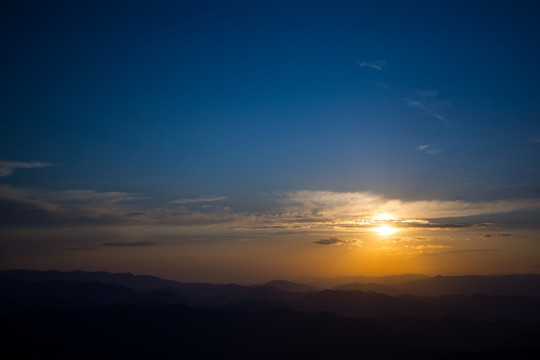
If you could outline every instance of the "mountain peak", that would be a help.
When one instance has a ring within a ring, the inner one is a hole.
[[[272,287],[282,291],[291,292],[303,292],[314,291],[318,290],[317,288],[303,284],[290,282],[291,281],[276,279],[266,283],[262,286],[268,287]]]

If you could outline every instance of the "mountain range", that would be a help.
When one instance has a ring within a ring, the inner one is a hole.
[[[298,356],[309,354],[313,357],[344,354],[356,346],[368,357],[392,358],[406,354],[420,358],[479,358],[504,354],[518,358],[523,354],[540,351],[536,340],[540,334],[540,316],[539,275],[443,276],[417,278],[411,280],[410,276],[394,277],[391,282],[351,282],[324,289],[309,285],[278,280],[252,286],[229,284],[185,283],[128,273],[114,274],[105,272],[10,270],[0,272],[0,319],[9,329],[9,353],[29,338],[37,340],[47,355],[62,356],[54,346],[60,339],[69,340],[71,352],[93,347],[80,358],[125,353],[135,358],[161,354],[165,357],[183,354],[189,357],[214,357],[223,352],[238,358],[275,356],[287,351]],[[29,358],[38,357],[36,353],[26,351]]]

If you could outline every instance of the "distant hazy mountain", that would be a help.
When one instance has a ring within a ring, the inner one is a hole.
[[[352,282],[354,283],[349,283],[336,286],[332,289],[337,290],[342,290],[353,291],[358,290],[362,291],[373,292],[390,295],[398,295],[401,291],[395,288],[386,285],[374,283],[366,283]]]
[[[354,283],[373,283],[392,286],[406,282],[418,280],[430,279],[429,276],[418,274],[399,274],[401,275],[379,276],[348,276],[332,278],[311,278],[303,280],[303,283],[323,289],[330,289],[343,284]]]
[[[47,281],[23,281],[11,279],[0,279],[0,311],[13,311],[29,309],[70,308],[124,304],[135,304],[149,306],[155,306],[176,303],[183,303],[184,299],[175,293],[164,290],[156,290],[140,292],[115,284],[106,284],[95,282],[67,281],[63,280]]]
[[[320,292],[309,294],[286,303],[284,306],[297,310],[317,313],[321,311],[331,312],[342,316],[375,318],[380,319],[390,316],[415,316],[435,318],[440,317],[450,317],[484,319],[494,320],[511,319],[527,322],[540,321],[540,300],[526,297],[509,295],[503,296],[491,296],[478,294],[472,295],[448,295],[437,297],[421,297],[408,295],[392,296],[371,292],[335,290],[325,290]]]
[[[147,291],[177,286],[178,282],[170,280],[166,280],[151,276],[145,275],[135,275],[131,273],[114,273],[105,272],[73,271],[68,272],[53,270],[46,271],[30,270],[10,270],[6,271],[0,271],[0,278],[4,278],[15,279],[25,281],[47,281],[62,280],[69,281],[98,282],[122,285],[128,288],[140,291]]]
[[[476,275],[460,276],[436,276],[432,278],[410,281],[402,283],[398,287],[403,292],[421,296],[436,296],[448,294],[460,294],[469,295],[477,293],[492,295],[516,295],[540,298],[540,274],[517,274],[515,275],[492,275],[480,276]]]
[[[208,306],[213,307],[225,304],[247,301],[263,301],[289,300],[299,296],[303,285],[280,281],[270,283],[274,286],[243,286],[232,284],[186,283],[182,283],[170,280],[166,280],[155,277],[142,275],[134,275],[130,273],[116,274],[105,272],[72,271],[68,272],[57,271],[15,270],[0,271],[0,279],[9,279],[27,283],[63,281],[83,283],[96,283],[120,286],[126,290],[139,291],[160,291],[168,293],[174,293],[179,300],[184,304],[195,306]],[[305,289],[313,289],[305,285]]]
[[[273,280],[266,283],[262,286],[271,287],[282,291],[293,292],[305,292],[321,290],[315,287],[297,283],[290,282],[285,280]]]
[[[325,290],[320,292],[307,295],[288,303],[287,306],[295,310],[311,312],[318,312],[322,311],[331,312],[343,316],[381,318],[388,315],[411,316],[433,316],[435,313],[433,307],[429,304],[423,301],[416,299],[405,299],[377,293],[358,291],[330,290]]]
[[[175,303],[201,308],[215,308],[254,311],[266,308],[285,307],[302,311],[313,312],[326,311],[345,316],[381,318],[390,315],[431,317],[448,316],[499,320],[505,318],[527,321],[540,320],[540,275],[454,276],[450,277],[440,276],[419,280],[399,282],[399,279],[417,278],[417,275],[385,277],[385,281],[390,282],[393,286],[375,283],[351,283],[339,285],[333,290],[320,291],[311,286],[280,280],[273,280],[263,285],[243,286],[232,284],[183,283],[146,276],[77,271],[72,272],[13,270],[0,272],[0,310],[40,308],[80,307],[97,305],[128,304],[151,305],[156,306]]]

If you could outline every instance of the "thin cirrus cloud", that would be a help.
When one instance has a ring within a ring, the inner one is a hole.
[[[422,111],[428,115],[432,117],[436,118],[440,120],[445,120],[445,118],[437,111],[424,102],[418,100],[408,99],[407,97],[406,101],[408,106],[411,107],[416,108]]]
[[[382,70],[384,66],[386,66],[388,62],[386,61],[378,60],[374,60],[376,61],[364,62],[358,62],[357,64],[361,67],[365,67],[377,70]]]
[[[14,171],[16,169],[42,168],[47,167],[55,165],[53,164],[41,162],[26,162],[10,161],[0,160],[0,177],[5,177],[11,175]]]
[[[54,200],[60,202],[78,201],[85,202],[96,202],[94,201],[103,202],[109,204],[126,201],[142,199],[135,194],[123,192],[99,192],[92,190],[83,189],[81,190],[69,190],[57,191],[48,193],[46,197],[50,200]]]
[[[451,104],[447,101],[439,99],[439,95],[437,90],[419,90],[414,93],[412,97],[404,99],[406,103],[409,107],[415,108],[423,112],[427,115],[435,118],[444,122],[446,119],[442,114],[442,110]]]
[[[188,198],[171,201],[169,202],[172,204],[190,204],[205,203],[225,200],[228,198],[221,196],[214,196],[212,197],[191,198]]]
[[[99,203],[112,204],[121,202],[142,199],[137,194],[122,192],[102,192],[84,189],[52,191],[45,191],[36,189],[10,186],[8,185],[0,185],[0,199],[9,199],[31,203],[51,204],[56,203],[68,203],[72,202],[78,204]]]
[[[137,210],[133,205],[125,202],[137,199],[134,194],[119,192],[99,192],[91,190],[80,190],[48,191],[4,185],[0,185],[0,224],[11,226],[22,225],[28,227],[36,226],[40,227],[73,226],[91,226],[111,225],[128,222],[126,214],[130,214]]]
[[[428,154],[432,154],[432,155],[440,153],[442,150],[432,145],[427,144],[424,144],[416,146],[416,149],[421,152]]]

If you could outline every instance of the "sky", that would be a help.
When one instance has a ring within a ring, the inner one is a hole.
[[[278,278],[291,280],[349,275],[538,273],[540,269],[540,36],[540,5],[532,1],[131,1],[8,1],[1,4],[0,189],[0,267],[7,268],[100,270],[148,274],[184,281],[255,283]]]

